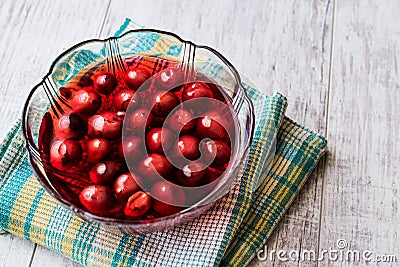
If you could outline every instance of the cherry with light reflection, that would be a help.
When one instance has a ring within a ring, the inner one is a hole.
[[[115,199],[112,191],[109,187],[102,185],[89,185],[80,192],[79,199],[83,206],[92,213],[96,215],[103,216],[109,214],[110,210],[114,208],[115,203]]]
[[[127,89],[122,89],[114,96],[113,103],[114,108],[118,111],[126,111],[128,107],[128,105],[133,109],[139,108],[141,106],[142,102],[140,95],[133,90]]]
[[[160,176],[165,177],[167,177],[170,172],[172,171],[173,167],[166,157],[160,154],[154,153],[148,155],[140,161],[137,168],[139,173],[148,181],[155,181],[159,180]]]
[[[199,145],[199,139],[193,136],[189,135],[185,135],[180,137],[179,138],[174,145],[173,152],[173,158],[178,159],[182,157],[183,157],[190,160],[194,160],[198,158],[199,158],[200,154]]]
[[[128,87],[133,90],[137,90],[143,83],[151,77],[151,73],[147,69],[141,68],[130,68],[124,77],[125,82]]]
[[[82,150],[81,146],[79,142],[75,140],[66,139],[66,140],[54,142],[50,150],[50,162],[52,166],[60,170],[66,170],[76,165],[80,161],[82,154]]]
[[[131,136],[124,138],[121,143],[118,144],[117,151],[117,157],[121,160],[125,159],[127,163],[132,163],[137,162],[144,157],[146,152],[143,140],[143,138],[138,136]]]
[[[201,152],[205,160],[212,163],[210,164],[213,166],[222,166],[228,163],[229,163],[231,155],[231,149],[226,143],[219,140],[213,140],[205,141],[203,140],[200,145],[201,149]]]
[[[102,94],[107,95],[113,92],[117,86],[117,80],[115,76],[111,73],[107,72],[102,72],[97,75],[96,76],[94,80],[94,86],[95,90]]]
[[[188,110],[181,108],[182,109],[178,109],[173,113],[167,117],[166,124],[166,125],[169,129],[175,133],[186,134],[193,130],[196,126],[196,120],[192,112]]]
[[[89,140],[86,142],[87,160],[91,163],[97,163],[102,160],[104,159],[111,153],[112,149],[112,145],[110,141],[106,139],[98,138],[94,138],[96,139]]]
[[[175,91],[179,90],[182,85],[184,81],[184,74],[181,69],[173,67],[171,67],[163,70],[157,74],[155,83],[158,89],[171,91]]]
[[[150,196],[150,195],[145,192],[141,191],[139,191],[130,196],[124,208],[124,214],[128,217],[139,217],[143,215],[150,210],[152,204],[152,200]]]
[[[193,161],[183,167],[182,170],[178,170],[177,173],[177,180],[180,185],[188,187],[194,187],[202,185],[207,183],[208,182],[207,177],[207,166],[204,164],[200,162],[195,162]]]
[[[57,137],[61,139],[81,139],[87,134],[88,126],[87,121],[78,114],[74,113],[66,113],[59,118],[54,127],[56,134]]]
[[[107,160],[107,161],[96,163],[91,169],[89,173],[90,180],[95,184],[107,184],[111,183],[114,179],[121,166],[121,165],[115,162],[116,161]]]
[[[70,104],[74,112],[85,116],[90,116],[94,114],[98,111],[102,104],[102,101],[100,95],[94,91],[87,91],[82,89],[82,90],[77,91],[73,96],[70,102]]]
[[[122,124],[123,120],[114,112],[105,112],[100,114],[94,115],[89,118],[88,122],[89,128],[88,132],[90,136],[94,137],[98,137],[110,139],[114,139],[120,137],[122,133]]]
[[[113,190],[117,198],[120,202],[126,202],[131,195],[140,190],[140,187],[136,181],[142,178],[136,174],[137,173],[127,172],[117,177],[113,185]]]
[[[173,187],[171,183],[163,180],[155,183],[151,188],[150,193],[153,197],[153,203],[152,208],[158,213],[164,216],[167,216],[178,212],[182,210],[182,206],[184,206],[185,202],[185,196],[184,192],[181,188],[177,187]],[[174,206],[168,203],[174,203]]]
[[[173,140],[173,135],[169,129],[167,128],[154,128],[148,132],[145,139],[147,148],[150,153],[158,153],[162,154],[163,153],[170,148],[171,148]]]
[[[197,135],[201,138],[210,138],[215,140],[219,140],[226,141],[229,139],[228,133],[226,129],[227,125],[226,119],[218,112],[213,111],[205,113],[202,117],[197,120],[196,131]]]
[[[151,112],[159,116],[167,116],[180,102],[179,98],[174,93],[167,91],[156,91],[153,97],[154,101]]]
[[[209,86],[204,82],[195,82],[189,83],[184,85],[182,92],[182,101],[184,106],[191,109],[196,113],[202,112],[209,109],[210,103],[208,100],[214,98],[213,93]],[[194,101],[188,101],[192,99]]]
[[[127,121],[129,129],[130,129],[135,133],[139,135],[145,134],[144,133],[144,131],[152,124],[153,120],[153,116],[149,110],[145,108],[139,108],[135,110],[132,113],[127,115],[128,116]]]
[[[192,82],[194,83],[189,83],[184,85],[184,88],[182,92],[182,99],[183,101],[187,101],[193,99],[202,97],[207,98],[213,98],[213,93],[207,83],[203,82]]]

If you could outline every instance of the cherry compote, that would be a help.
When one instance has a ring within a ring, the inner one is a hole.
[[[180,211],[187,204],[189,197],[182,188],[192,188],[208,184],[218,179],[229,165],[234,142],[229,133],[234,124],[230,101],[221,88],[201,73],[186,73],[179,67],[178,63],[149,57],[126,57],[124,71],[116,69],[108,69],[107,64],[98,63],[85,69],[59,90],[63,101],[59,101],[65,113],[56,115],[51,108],[44,117],[40,132],[40,151],[48,176],[61,194],[75,205],[95,215],[128,220],[144,220],[171,215]],[[215,100],[221,101],[222,106],[214,104]]]

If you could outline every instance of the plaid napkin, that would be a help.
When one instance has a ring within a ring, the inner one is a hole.
[[[29,166],[21,129],[21,121],[17,122],[4,140],[0,147],[0,228],[13,234],[49,248],[84,265],[93,266],[209,266],[247,265],[265,242],[315,167],[326,148],[325,138],[306,129],[284,116],[287,99],[278,93],[268,97],[255,89],[245,85],[246,90],[254,105],[256,121],[254,136],[245,166],[235,181],[233,188],[207,212],[195,220],[167,231],[157,232],[145,235],[135,235],[125,234],[115,228],[85,222],[66,209],[60,206],[38,183]],[[116,34],[138,27],[127,19]],[[264,164],[271,150],[276,144],[276,149],[272,164]],[[252,186],[258,178],[262,182],[256,191],[252,190]]]

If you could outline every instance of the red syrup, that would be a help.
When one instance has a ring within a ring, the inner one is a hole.
[[[174,184],[189,187],[205,185],[220,177],[229,164],[234,136],[227,136],[234,126],[231,103],[227,101],[223,90],[210,79],[198,73],[191,73],[194,80],[188,81],[176,62],[149,57],[132,57],[125,60],[127,71],[107,70],[107,64],[95,64],[79,73],[69,82],[59,89],[61,97],[71,108],[63,106],[65,113],[57,117],[50,108],[43,118],[39,135],[39,148],[46,172],[52,185],[62,197],[77,206],[93,214],[109,218],[150,220],[179,212],[185,204],[185,192],[170,187],[165,181],[161,181],[156,177],[161,176]],[[156,196],[161,196],[167,199],[176,198],[182,207],[164,203]],[[136,164],[135,170],[128,169],[127,160]],[[212,99],[220,101],[224,105],[213,105]],[[147,188],[141,188],[137,181],[147,184]],[[201,104],[191,101],[203,97]],[[177,161],[172,165],[169,156]]]

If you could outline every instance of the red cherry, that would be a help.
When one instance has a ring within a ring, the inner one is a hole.
[[[224,142],[217,140],[212,140],[208,141],[202,141],[200,145],[202,154],[207,162],[212,162],[211,165],[214,166],[222,166],[228,163],[229,163],[231,155],[231,150],[229,146]],[[215,154],[215,159],[214,157]]]
[[[125,118],[126,112],[122,111],[118,111],[117,110],[116,115],[123,120]]]
[[[158,213],[162,215],[167,216],[178,212],[182,209],[179,205],[183,206],[185,203],[185,196],[184,192],[181,188],[177,187],[173,187],[170,182],[164,181],[159,181],[152,186],[150,193],[153,198],[153,209]],[[167,203],[176,203],[176,205],[172,205]]]
[[[52,166],[60,170],[66,170],[76,165],[81,158],[82,154],[82,150],[81,146],[78,141],[66,139],[66,140],[54,142],[50,150],[50,162]]]
[[[140,161],[138,165],[138,170],[141,175],[145,178],[150,181],[154,181],[158,180],[160,176],[165,177],[171,172],[172,168],[173,168],[171,164],[165,156],[159,154],[153,153],[154,154],[150,154]]]
[[[140,68],[130,68],[124,77],[124,79],[128,87],[133,90],[137,90],[143,83],[151,77],[151,73],[146,69]]]
[[[93,166],[89,173],[90,180],[94,183],[97,184],[107,184],[112,182],[121,165],[113,161],[107,160],[109,161],[100,162]]]
[[[129,217],[138,217],[144,215],[151,207],[152,201],[150,196],[146,193],[142,191],[140,191],[133,194],[133,195],[129,197],[128,201],[125,206],[124,210],[124,214]]]
[[[53,123],[53,118],[49,111],[47,111],[43,116],[39,130],[38,141],[39,152],[49,155],[50,153],[51,146],[54,133],[53,132],[54,128]]]
[[[166,123],[167,127],[173,131],[175,133],[186,134],[196,127],[196,119],[194,119],[194,115],[189,111],[184,109],[179,109],[174,112],[174,113],[167,117]]]
[[[60,117],[55,125],[55,128],[56,136],[61,139],[81,139],[86,135],[88,127],[87,122],[87,121],[83,119],[80,115],[73,113],[68,113],[66,114],[65,114]]]
[[[115,206],[115,200],[111,189],[106,186],[100,185],[89,185],[80,192],[79,198],[82,205],[90,212],[96,215],[103,216],[108,214],[110,210]]]
[[[94,83],[91,77],[91,74],[85,74],[79,79],[78,86],[83,87],[93,87],[94,85]]]
[[[90,136],[96,137],[100,137],[104,138],[113,139],[120,137],[122,132],[122,120],[116,113],[110,112],[106,112],[90,117],[88,122],[89,126],[89,130],[88,132]]]
[[[153,116],[153,121],[151,126],[152,128],[155,127],[163,127],[163,125],[165,121],[166,118],[164,117],[157,116]]]
[[[97,138],[92,140],[87,141],[86,146],[86,148],[88,156],[88,161],[91,163],[97,163],[102,160],[106,158],[110,153],[112,150],[112,146],[111,142],[106,139]]]
[[[154,104],[151,111],[156,115],[161,116],[166,116],[180,103],[179,99],[174,93],[166,91],[157,91],[154,96]]]
[[[144,156],[146,152],[143,139],[141,137],[135,136],[131,136],[124,138],[124,139],[118,146],[117,151],[117,155],[120,160],[125,159],[125,160],[128,164],[129,165],[137,162],[144,157]]]
[[[73,91],[77,90],[76,89],[69,87],[60,87],[59,90],[60,93],[62,97],[63,97],[68,100],[71,100],[72,99]]]
[[[144,134],[146,129],[152,124],[153,120],[153,116],[148,109],[144,108],[140,108],[135,110],[130,114],[127,114],[127,120],[129,128],[135,133],[139,135],[143,135]]]
[[[120,142],[115,146],[117,147],[114,147],[116,155],[116,158],[121,161],[125,159],[123,149],[122,142]]]
[[[172,146],[173,142],[173,135],[169,129],[165,128],[154,128],[147,133],[146,138],[146,144],[147,148],[150,153],[158,153],[162,154],[165,150],[167,150]]]
[[[126,111],[128,107],[129,104],[133,110],[134,109],[139,108],[142,102],[141,98],[139,94],[132,90],[126,89],[122,89],[124,90],[121,90],[114,96],[113,103],[114,108],[119,111]]]
[[[197,135],[201,138],[210,138],[216,140],[221,140],[225,141],[229,139],[229,137],[227,131],[225,127],[227,127],[227,122],[225,118],[220,114],[216,112],[209,112],[205,114],[204,115],[204,116],[198,119],[197,123],[196,128]]]
[[[184,74],[181,69],[173,67],[169,68],[167,68],[163,70],[157,74],[156,85],[158,89],[165,90],[177,91],[183,83],[184,81]]]
[[[210,183],[218,179],[223,175],[224,171],[225,170],[221,170],[214,168],[208,167],[208,182],[206,183]]]
[[[136,179],[141,179],[137,174],[128,172],[121,175],[116,179],[113,185],[113,190],[117,198],[120,202],[126,202],[131,195],[140,190],[140,187],[136,181],[138,180]]]
[[[117,80],[113,74],[106,72],[102,72],[97,75],[96,76],[94,80],[94,87],[99,93],[107,95],[114,91],[117,85]]]
[[[196,112],[201,112],[205,110],[209,109],[209,102],[205,99],[204,98],[214,98],[213,94],[210,88],[206,83],[202,82],[195,82],[193,83],[189,83],[184,85],[184,87],[182,91],[182,101],[185,106],[192,109]],[[188,102],[184,102],[190,100],[191,100],[193,99],[193,101]],[[201,97],[203,99],[197,99]],[[194,102],[195,99],[199,100],[195,101]]]
[[[182,92],[182,99],[183,101],[187,101],[191,99],[202,97],[211,98],[213,98],[213,94],[210,88],[207,83],[203,82],[192,82],[194,83],[189,83],[184,85],[184,88]]]
[[[182,169],[177,172],[177,180],[180,185],[188,187],[194,187],[202,185],[207,183],[207,167],[205,164],[198,162],[190,162],[189,164],[185,165]]]
[[[182,156],[187,159],[191,160],[195,160],[196,159],[200,156],[199,145],[199,139],[193,136],[188,135],[184,135],[183,137],[182,135],[174,145],[173,157],[177,159],[181,158]]]
[[[89,116],[95,114],[100,107],[102,103],[102,102],[101,98],[99,94],[93,91],[79,90],[74,95],[71,101],[71,105],[74,112],[82,115]]]

